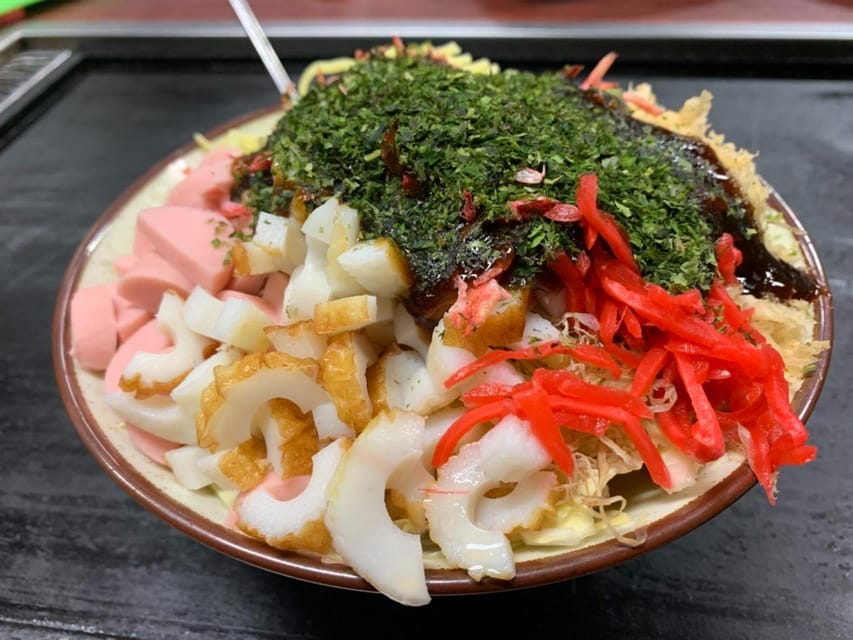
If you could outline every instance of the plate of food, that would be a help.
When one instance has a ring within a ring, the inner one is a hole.
[[[483,593],[552,583],[603,569],[670,542],[720,513],[757,483],[775,504],[780,470],[815,460],[806,424],[825,380],[832,346],[832,300],[819,258],[798,216],[756,172],[753,156],[710,128],[707,91],[674,110],[660,104],[647,83],[624,87],[605,79],[617,55],[611,53],[588,72],[576,65],[539,73],[504,68],[449,45],[395,41],[306,68],[297,98],[198,136],[140,177],[94,224],[66,270],[54,314],[54,363],[61,396],[79,436],[110,476],[144,506],[194,539],[239,560],[291,577],[345,589],[376,591],[404,605],[423,606],[439,595]]]

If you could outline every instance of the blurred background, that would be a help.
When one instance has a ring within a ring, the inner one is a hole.
[[[848,22],[853,18],[853,4],[848,0],[648,0],[641,2],[630,0],[613,0],[606,2],[590,0],[437,0],[430,2],[398,2],[394,0],[306,0],[298,2],[282,2],[278,0],[256,0],[251,4],[261,20],[328,19],[508,20],[520,22],[581,21],[623,21],[656,22],[665,21],[790,22],[809,21],[835,23]],[[227,2],[210,0],[0,0],[0,11],[7,21],[29,17],[41,20],[94,21],[136,20],[149,21],[199,20],[232,21],[233,15]]]

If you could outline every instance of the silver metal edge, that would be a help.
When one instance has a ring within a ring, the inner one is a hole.
[[[40,68],[31,76],[18,86],[8,95],[4,99],[0,100],[0,114],[9,108],[15,103],[22,99],[32,90],[48,78],[58,69],[70,59],[73,53],[70,49],[57,50],[55,57],[47,64]]]
[[[645,24],[617,22],[603,23],[552,23],[548,24],[477,21],[404,21],[385,20],[368,22],[352,21],[323,21],[265,22],[263,27],[270,37],[299,39],[372,38],[388,39],[394,35],[405,37],[501,39],[506,40],[555,39],[686,40],[768,40],[853,42],[853,23],[687,23]],[[13,26],[0,33],[0,52],[11,42],[25,38],[159,37],[188,38],[234,38],[245,37],[239,23],[187,22],[135,23],[127,22],[111,22],[99,23],[34,21]]]

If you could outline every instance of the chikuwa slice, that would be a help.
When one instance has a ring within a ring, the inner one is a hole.
[[[385,492],[389,480],[397,469],[413,463],[420,464],[423,448],[424,418],[416,414],[400,411],[381,412],[365,427],[346,454],[328,489],[325,521],[335,549],[354,570],[378,590],[398,602],[409,605],[423,605],[431,601],[426,584],[421,536],[405,532],[392,521],[386,507]]]
[[[199,445],[208,448],[229,448],[249,439],[252,434],[252,422],[255,415],[267,401],[276,398],[284,398],[292,401],[304,412],[311,411],[315,406],[329,401],[328,395],[316,381],[318,369],[316,361],[296,359],[282,353],[271,352],[250,354],[230,365],[217,367],[214,371],[214,381],[203,391],[201,412],[197,415],[196,424]]]
[[[436,482],[428,489],[424,507],[430,528],[430,537],[440,548],[451,565],[466,569],[472,578],[479,581],[486,577],[509,580],[515,576],[515,561],[511,544],[501,528],[489,529],[478,526],[476,519],[477,509],[486,492],[504,482],[521,482],[550,463],[550,456],[531,432],[527,422],[511,414],[502,420],[478,441],[463,446],[459,453],[439,468]]]
[[[192,331],[187,325],[184,319],[184,302],[175,292],[166,292],[163,296],[156,316],[159,329],[173,341],[174,348],[162,353],[153,353],[139,352],[133,356],[124,371],[119,384],[123,391],[134,392],[138,398],[143,398],[162,393],[168,393],[177,386],[190,370],[205,360],[206,355],[213,347],[213,341]]]
[[[347,438],[340,438],[327,445],[312,457],[313,467],[309,482],[302,492],[288,500],[279,500],[269,493],[263,483],[237,501],[236,508],[239,528],[247,534],[265,541],[271,546],[284,549],[304,549],[321,553],[331,551],[331,539],[324,521],[327,490],[350,442]]]

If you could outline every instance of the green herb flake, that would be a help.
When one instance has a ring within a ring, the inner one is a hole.
[[[600,178],[599,205],[625,229],[643,276],[675,292],[696,287],[707,290],[715,274],[714,229],[702,212],[703,194],[726,201],[729,215],[744,217],[744,205],[714,181],[709,162],[697,154],[684,156],[684,140],[633,119],[626,111],[597,104],[559,72],[536,74],[522,71],[476,74],[455,70],[417,54],[390,58],[374,53],[342,74],[346,94],[333,85],[316,85],[281,118],[265,147],[272,157],[272,173],[242,174],[243,203],[285,215],[298,188],[309,210],[334,195],[359,211],[362,238],[391,237],[406,257],[416,278],[412,296],[427,296],[457,273],[476,276],[511,254],[513,267],[505,275],[510,284],[527,282],[542,272],[548,260],[562,251],[575,254],[581,245],[577,226],[537,217],[513,219],[507,203],[543,196],[573,204],[579,175],[595,172]],[[547,178],[539,185],[522,185],[514,179],[519,168],[544,166]],[[463,219],[464,193],[470,193],[477,211],[472,222]]]

